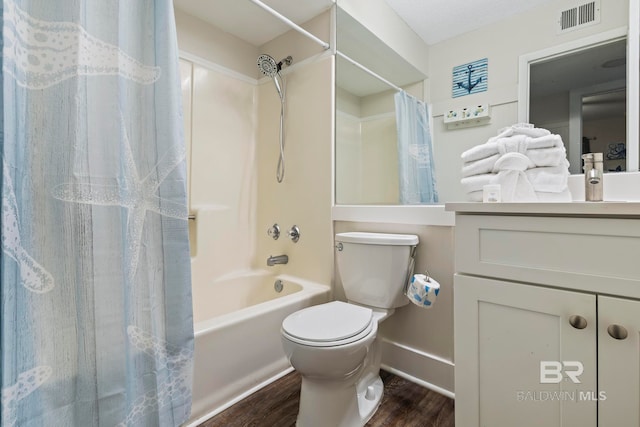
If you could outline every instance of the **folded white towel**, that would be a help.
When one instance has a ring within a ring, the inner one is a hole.
[[[482,200],[482,187],[489,184],[500,184],[502,200],[508,202],[519,202],[536,201],[540,199],[558,198],[562,201],[566,201],[567,186],[569,173],[565,147],[560,136],[551,134],[548,130],[537,128],[530,124],[517,124],[500,130],[497,136],[489,139],[486,143],[471,148],[460,155],[463,162],[461,185],[472,200]],[[546,194],[560,194],[557,196],[550,196]],[[540,198],[536,193],[541,193]]]
[[[526,135],[518,134],[494,137],[484,144],[480,144],[472,147],[461,154],[461,158],[463,162],[469,162],[487,158],[499,153],[503,154],[504,152],[515,151],[523,153],[529,149],[547,148],[563,146],[561,136],[548,134],[547,130],[547,134],[539,137],[531,137]],[[516,145],[515,149],[507,147],[515,143]]]
[[[556,193],[562,192],[568,188],[568,176],[569,178],[568,162],[565,162],[562,166],[533,168],[524,172],[533,187],[536,191]]]
[[[495,141],[498,149],[499,154],[503,155],[507,153],[513,152],[525,154],[527,150],[528,145],[527,143],[528,137],[524,135],[515,135],[510,137],[500,138]]]
[[[498,135],[496,137],[490,138],[488,142],[492,142],[498,139],[515,135],[524,135],[533,138],[544,137],[542,136],[550,135],[550,131],[542,128],[535,128],[533,124],[523,123],[519,123],[501,129],[498,131]]]
[[[519,171],[523,172],[533,166],[529,158],[524,154],[517,152],[509,152],[502,155],[495,163],[494,168],[494,172],[500,173],[502,171],[508,171],[512,170]]]
[[[461,158],[463,162],[470,162],[479,160],[487,158],[499,153],[497,145],[495,141],[481,144],[474,146],[462,153]]]
[[[528,150],[548,148],[557,147],[563,147],[564,145],[560,135],[552,134],[536,138],[529,138],[527,144],[527,148]]]
[[[562,164],[562,166],[527,169],[524,173],[536,192],[551,192],[560,193],[568,188],[568,179],[569,175],[568,166]],[[461,183],[464,193],[470,193],[478,191],[482,191],[484,186],[497,183],[497,173],[487,173],[466,177],[461,179]]]
[[[544,148],[527,150],[524,154],[529,160],[528,168],[562,166],[566,161],[566,149],[562,146],[560,147]],[[464,163],[462,170],[462,177],[467,177],[475,175],[499,171],[500,167],[495,164],[502,156],[501,154],[495,154],[489,157]],[[519,149],[515,146],[511,146],[510,148]],[[508,152],[503,153],[507,154]]]
[[[546,148],[539,149],[527,150],[526,155],[528,157],[535,167],[547,167],[563,165],[566,160],[566,150],[564,146],[560,147]]]
[[[467,177],[475,175],[483,174],[493,172],[496,161],[500,158],[500,154],[495,154],[487,158],[482,159],[469,162],[463,164],[462,172],[462,177]]]
[[[463,189],[465,193],[470,193],[478,191],[482,191],[484,186],[487,185],[494,184],[494,181],[497,175],[493,173],[486,173],[488,174],[483,174],[466,177],[461,179],[461,184]]]

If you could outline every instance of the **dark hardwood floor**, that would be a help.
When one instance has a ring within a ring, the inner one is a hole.
[[[365,426],[369,427],[449,427],[454,426],[454,404],[453,400],[383,370],[380,375],[384,383],[384,395],[380,407],[373,417]],[[198,427],[293,427],[297,418],[301,379],[297,372],[292,372],[203,423]]]

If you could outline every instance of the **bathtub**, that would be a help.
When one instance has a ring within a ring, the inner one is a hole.
[[[209,286],[193,286],[195,343],[194,348],[194,371],[192,405],[192,416],[185,426],[194,427],[292,370],[281,347],[280,332],[281,323],[286,316],[302,308],[329,301],[330,287],[287,275],[274,276],[267,272],[257,271],[217,281]],[[277,279],[283,286],[282,292],[275,292],[274,285]]]

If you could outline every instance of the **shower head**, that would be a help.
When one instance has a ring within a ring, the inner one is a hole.
[[[292,61],[292,57],[288,56],[278,63],[270,55],[262,54],[258,58],[257,65],[260,72],[273,79],[276,89],[281,100],[284,101],[284,83],[280,74],[283,64],[289,66]]]
[[[274,58],[269,55],[265,54],[261,54],[258,58],[257,63],[258,69],[265,75],[269,77],[274,77],[281,71],[283,64],[289,66],[292,61],[292,57],[288,56],[279,62],[276,62]]]
[[[269,55],[263,54],[258,57],[257,64],[259,71],[265,75],[269,77],[274,77],[280,70],[280,65]]]

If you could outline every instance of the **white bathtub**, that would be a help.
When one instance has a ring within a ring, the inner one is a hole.
[[[214,283],[209,286],[193,286],[195,346],[192,415],[186,425],[190,427],[197,425],[292,370],[283,352],[280,339],[280,324],[286,316],[302,308],[329,301],[330,287],[287,275],[273,276],[266,272],[258,271]],[[273,289],[275,280],[281,280],[284,286],[280,294]]]

